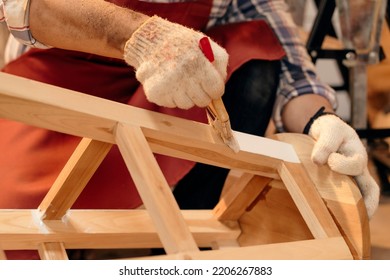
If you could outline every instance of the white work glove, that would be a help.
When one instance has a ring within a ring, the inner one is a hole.
[[[309,131],[309,135],[313,137],[316,141],[314,145],[311,157],[313,161],[318,164],[323,164],[327,163],[333,171],[343,174],[353,176],[360,190],[366,206],[368,217],[371,218],[378,207],[380,194],[380,188],[369,172],[367,167],[368,159],[366,149],[354,129],[338,117],[332,114],[326,114],[318,117],[312,124]]]
[[[124,60],[136,69],[136,77],[143,86],[146,96],[149,101],[165,107],[188,109],[194,106],[203,107],[209,105],[212,99],[217,99],[223,95],[227,73],[228,54],[225,50],[210,39],[211,46],[215,60],[212,64],[203,53],[199,46],[200,39],[206,36],[204,34],[178,24],[167,21],[157,16],[153,16],[136,30],[126,44],[124,51]]]

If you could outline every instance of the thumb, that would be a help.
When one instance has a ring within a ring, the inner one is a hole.
[[[341,153],[331,153],[328,160],[328,164],[331,169],[339,173],[348,175],[352,176],[356,176],[362,174],[365,168],[366,168],[367,160],[364,156],[364,155],[358,153],[348,156],[350,155],[347,156]]]
[[[369,219],[371,218],[377,209],[379,204],[380,192],[380,188],[374,179],[369,173],[367,167],[366,169],[362,175],[355,176],[354,178],[363,197]]]

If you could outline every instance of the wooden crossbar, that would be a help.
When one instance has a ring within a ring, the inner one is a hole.
[[[149,257],[139,258],[143,260],[164,259],[178,259],[207,260],[213,259],[222,260],[306,260],[310,259],[333,260],[351,260],[352,258],[350,251],[343,238],[339,237],[334,237],[321,240],[317,239],[282,243],[250,246],[237,248],[229,248],[221,250],[204,251],[199,253],[179,254],[168,256]]]
[[[41,221],[37,210],[2,210],[0,214],[0,247],[5,250],[18,249],[37,249],[40,243],[51,243],[60,241],[64,243],[66,248],[72,249],[83,248],[158,248],[163,246],[150,214],[144,210],[69,210],[63,220]],[[227,225],[217,220],[210,210],[181,210],[182,215],[198,247],[210,247],[218,241],[236,240],[241,233],[237,222]]]

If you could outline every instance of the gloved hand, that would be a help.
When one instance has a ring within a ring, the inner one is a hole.
[[[194,106],[204,107],[210,104],[211,100],[221,97],[224,91],[227,72],[228,54],[224,49],[211,40],[210,41],[215,60],[212,64],[204,55],[199,46],[199,40],[206,35],[175,23],[170,22],[154,15],[146,21],[131,37],[127,42],[124,51],[124,60],[136,69],[136,77],[143,86],[146,96],[149,101],[165,107],[178,107],[184,109],[188,109]]]
[[[316,141],[314,145],[311,157],[313,161],[318,164],[323,164],[327,163],[333,171],[348,175],[353,176],[360,190],[366,206],[368,217],[371,218],[377,208],[379,203],[380,189],[376,182],[370,174],[367,167],[368,159],[366,149],[354,129],[347,124],[337,116],[330,114],[325,114],[317,118],[312,124],[309,131],[309,135],[313,137]]]

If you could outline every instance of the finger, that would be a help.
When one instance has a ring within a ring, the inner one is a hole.
[[[212,42],[212,44],[211,44],[213,49],[215,60],[213,64],[224,82],[226,79],[227,73],[228,59],[229,57],[225,49],[222,48]]]
[[[204,92],[208,95],[211,100],[220,98],[223,94],[225,89],[225,85],[224,81],[221,77],[217,70],[211,65],[208,67],[207,72],[205,72],[200,80],[200,85]],[[202,75],[201,72],[200,75]]]
[[[337,152],[340,146],[342,141],[342,137],[335,137],[329,133],[325,131],[323,131],[318,139],[314,145],[311,156],[313,162],[317,164],[323,164],[327,163],[330,154],[333,153]]]
[[[355,154],[352,156],[348,156],[338,153],[331,153],[329,156],[328,160],[328,164],[331,169],[336,172],[347,175],[354,176],[360,175],[364,172],[363,171],[366,166],[366,161],[364,157],[360,154]]]
[[[154,85],[148,86],[151,84],[146,81],[143,85],[145,93],[146,96],[148,101],[164,107],[173,108],[177,107],[175,100],[174,100],[172,95],[164,94],[160,89],[153,86]]]
[[[200,81],[192,77],[189,81],[189,86],[187,91],[186,94],[191,101],[197,106],[200,107],[204,107],[208,106],[211,102],[212,99],[210,97],[206,91],[203,87]]]
[[[144,82],[152,76],[154,76],[156,72],[156,66],[155,64],[148,61],[144,61],[139,67],[136,72],[136,77],[139,82],[143,84]]]
[[[189,109],[196,105],[196,104],[193,99],[190,98],[190,96],[188,96],[188,92],[184,92],[175,92],[174,96],[173,94],[172,96],[173,100],[176,105],[176,107],[183,109]]]
[[[376,182],[366,169],[363,174],[358,176],[354,177],[357,184],[364,200],[365,205],[367,210],[368,217],[371,218],[374,214],[377,209],[379,204],[380,192],[380,188]]]

